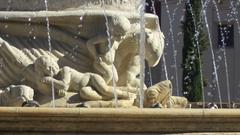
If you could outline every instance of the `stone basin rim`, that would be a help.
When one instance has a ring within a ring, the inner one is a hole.
[[[88,133],[139,133],[149,134],[152,133],[182,133],[205,132],[240,132],[240,110],[236,109],[220,109],[216,110],[212,109],[136,109],[100,108],[31,108],[9,107],[0,107],[0,132],[15,133],[50,133],[48,134],[57,133],[73,134]]]
[[[196,117],[201,118],[208,118],[206,117],[213,118],[225,117],[234,118],[240,118],[240,110],[238,109],[156,109],[126,108],[33,108],[11,107],[0,107],[0,117],[9,115],[10,116],[25,116],[29,115],[38,117],[39,116],[54,116],[58,117],[65,116],[82,116],[80,115],[89,116],[93,116],[99,114],[103,117],[108,117],[109,114],[111,116],[109,117],[115,116],[127,118],[125,117],[149,117],[162,118],[166,117],[179,118],[183,117],[186,118],[192,118]]]
[[[137,12],[131,13],[123,11],[119,11],[103,10],[77,10],[75,11],[0,11],[0,19],[8,20],[12,18],[39,18],[52,17],[56,17],[73,16],[101,16],[104,14],[106,14],[106,16],[114,16],[123,15],[130,18],[139,18],[140,16],[140,14],[136,13]],[[145,17],[148,18],[156,18],[157,16],[153,14],[145,13]]]

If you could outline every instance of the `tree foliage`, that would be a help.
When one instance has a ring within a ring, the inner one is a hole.
[[[204,34],[202,27],[203,27],[203,23],[201,17],[201,11],[202,7],[201,2],[200,0],[188,0],[185,6],[186,11],[185,12],[185,20],[183,23],[183,27],[182,27],[184,35],[183,40],[184,40],[183,55],[182,65],[183,71],[183,94],[189,101],[194,102],[201,101],[202,99],[202,91],[203,91],[202,87],[201,70],[201,58],[202,52],[206,47],[207,42],[206,41],[206,37]]]

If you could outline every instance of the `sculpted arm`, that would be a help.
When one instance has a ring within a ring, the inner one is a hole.
[[[46,77],[44,78],[47,83],[51,83],[53,82],[56,86],[57,87],[59,86],[60,89],[63,89],[68,90],[68,89],[70,85],[71,79],[71,73],[72,75],[71,70],[69,67],[64,67],[59,71],[60,79],[58,80],[52,77]]]
[[[45,76],[47,77],[43,77],[42,82],[49,85],[53,84],[55,88],[60,89],[65,89],[66,85],[62,82],[64,81],[58,80],[50,76]]]

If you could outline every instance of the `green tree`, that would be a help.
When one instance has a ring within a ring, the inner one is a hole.
[[[202,28],[203,24],[201,17],[201,11],[202,7],[201,2],[200,0],[189,0],[186,2],[185,9],[186,9],[185,14],[185,20],[183,23],[182,27],[184,35],[183,40],[184,40],[183,53],[182,52],[183,58],[182,62],[183,74],[183,80],[182,84],[183,88],[183,94],[189,101],[194,102],[201,101],[202,99],[202,95],[203,91],[201,79],[201,69],[202,65],[201,60],[202,62],[200,55],[201,57],[202,52],[206,47],[207,42],[206,41],[206,36],[205,36]]]

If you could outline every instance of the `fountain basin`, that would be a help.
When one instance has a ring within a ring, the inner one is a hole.
[[[124,109],[110,108],[106,109],[100,108],[89,109],[83,108],[28,108],[2,107],[0,110],[0,130],[7,133],[45,133],[64,133],[68,134],[83,133],[147,133],[173,133],[206,132],[236,132],[240,131],[240,110],[234,109],[220,109],[216,110],[212,109]]]

